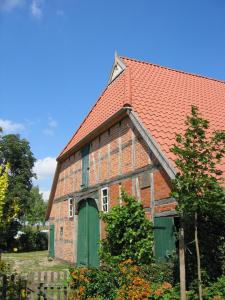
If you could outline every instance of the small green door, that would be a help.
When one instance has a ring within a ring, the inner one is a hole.
[[[175,231],[174,218],[172,217],[155,217],[154,220],[154,231],[155,251],[155,256],[157,260],[159,260],[163,261],[167,260],[172,253],[173,253],[176,248],[175,243]]]
[[[92,199],[88,199],[81,202],[79,206],[78,221],[78,234],[77,257],[77,266],[88,266],[95,267],[99,266],[98,250],[99,238],[99,222],[98,209],[94,200]]]
[[[82,187],[85,188],[83,187],[88,187],[89,179],[88,173],[89,167],[89,156],[90,146],[89,144],[87,145],[83,148],[81,152],[82,154]]]
[[[50,225],[49,240],[49,256],[53,258],[54,256],[54,241],[55,229],[54,224],[52,224]]]
[[[95,267],[99,266],[98,247],[99,249],[99,218],[98,209],[94,200],[89,198],[88,203],[88,245],[89,249],[88,250],[89,254],[88,259],[89,257],[89,265]]]

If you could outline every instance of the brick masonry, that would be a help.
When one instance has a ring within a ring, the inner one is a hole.
[[[170,181],[166,173],[162,170],[145,143],[133,127],[128,117],[124,118],[90,142],[89,165],[89,184],[90,188],[95,188],[99,197],[98,201],[100,210],[102,209],[101,198],[101,189],[105,184],[109,189],[109,207],[120,204],[119,194],[122,187],[130,194],[132,194],[142,201],[143,206],[146,210],[146,217],[151,219],[151,203],[163,199],[169,198],[171,187]],[[49,220],[51,224],[55,224],[55,257],[72,263],[76,263],[75,220],[69,217],[69,195],[73,193],[82,193],[81,185],[82,183],[82,162],[81,149],[60,163],[60,169],[52,207]],[[168,204],[157,205],[154,210],[157,213],[168,211],[175,209],[175,203],[166,203]],[[105,237],[104,225],[101,221],[100,228],[100,239]],[[150,178],[150,172],[153,172],[154,184],[151,187]],[[155,199],[150,199],[152,194]],[[126,174],[130,174],[127,178]]]

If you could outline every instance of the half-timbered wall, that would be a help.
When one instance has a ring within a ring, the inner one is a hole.
[[[122,187],[130,194],[135,195],[138,199],[142,199],[143,206],[146,211],[146,216],[150,218],[154,208],[155,213],[163,213],[175,209],[175,204],[171,202],[169,197],[170,191],[170,181],[167,175],[162,169],[154,158],[144,141],[136,131],[131,123],[130,119],[126,117],[107,130],[90,142],[89,165],[89,184],[88,189],[95,191],[98,196],[99,202],[99,208],[101,211],[101,188],[107,186],[109,189],[109,203],[110,207],[120,203],[119,196]],[[76,202],[76,197],[81,196],[83,191],[82,186],[82,161],[81,150],[79,150],[61,163],[53,204],[49,220],[51,224],[55,224],[55,256],[64,260],[72,262],[76,262],[76,243],[74,218],[69,218],[69,205],[68,198],[72,195]],[[100,236],[104,239],[104,224],[100,225]]]

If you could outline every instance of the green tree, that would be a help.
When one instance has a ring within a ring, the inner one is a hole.
[[[30,199],[30,193],[32,186],[32,179],[35,175],[32,169],[34,165],[35,159],[29,145],[28,141],[24,139],[21,139],[19,135],[10,134],[2,136],[0,140],[0,164],[4,164],[9,163],[10,167],[9,179],[8,192],[6,198],[5,213],[10,207],[13,201],[17,200],[19,207],[18,217],[23,216],[25,212],[29,209]],[[3,215],[4,218],[4,212]]]
[[[21,139],[19,135],[9,134],[11,135],[6,135],[0,136],[0,165],[5,165],[9,164],[10,168],[8,179],[8,187],[4,202],[5,200],[2,216],[2,225],[0,228],[0,245],[5,248],[9,248],[13,247],[14,237],[20,226],[20,220],[24,217],[25,213],[29,210],[31,201],[30,200],[31,197],[32,179],[35,175],[33,172],[33,168],[35,160],[30,148],[28,140]],[[16,210],[16,216],[15,213],[15,208]]]
[[[123,206],[116,205],[107,213],[101,213],[101,218],[106,224],[105,231],[106,229],[106,238],[100,242],[100,257],[102,261],[108,264],[115,263],[131,258],[136,264],[149,264],[153,259],[153,234],[152,223],[146,219],[144,210],[141,203],[136,200],[133,196],[128,196],[126,192],[122,190],[121,197],[124,204]]]
[[[40,224],[44,225],[45,221],[45,215],[47,206],[47,202],[44,201],[42,193],[40,193],[38,185],[37,187],[33,187],[31,190],[30,204],[30,208],[27,212],[25,216],[25,220],[29,222],[30,225]]]
[[[18,205],[16,201],[15,200],[13,201],[11,207],[7,210],[7,212],[5,208],[6,204],[6,196],[8,191],[9,181],[9,173],[10,171],[9,164],[4,165],[0,165],[0,226],[2,226],[5,224],[3,223],[8,223],[17,216],[18,210]],[[6,211],[5,215],[4,212],[4,211]]]
[[[6,195],[8,187],[8,174],[9,168],[8,166],[4,167],[5,166],[0,165],[0,223],[2,223],[3,210],[4,208]]]
[[[201,265],[198,232],[199,223],[198,222],[198,216],[204,214],[212,215],[216,213],[217,217],[224,217],[225,207],[225,197],[222,185],[223,179],[221,170],[219,165],[225,153],[225,132],[221,131],[209,132],[209,122],[200,116],[197,107],[192,106],[191,115],[187,117],[186,123],[187,127],[184,135],[176,134],[176,143],[171,150],[176,156],[176,165],[178,169],[178,173],[173,181],[172,190],[172,196],[176,199],[178,204],[177,208],[181,216],[188,216],[194,219],[194,230],[197,265],[199,293],[199,299],[202,299]]]

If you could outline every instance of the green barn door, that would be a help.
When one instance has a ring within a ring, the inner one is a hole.
[[[54,256],[54,241],[55,229],[54,224],[52,224],[50,225],[49,240],[49,256],[53,258]]]
[[[89,144],[87,145],[83,148],[81,152],[82,154],[82,187],[88,187],[89,179],[88,173],[89,167],[89,156],[90,146]]]
[[[157,260],[165,261],[173,252],[176,249],[175,244],[175,231],[174,218],[172,217],[155,217],[154,220],[154,231],[155,251],[155,256]]]
[[[99,224],[98,209],[94,200],[92,199],[87,199],[86,201],[82,201],[79,206],[78,221],[78,234],[77,257],[77,262],[78,266],[83,266],[81,265],[96,267],[99,265],[98,251],[99,235]]]

